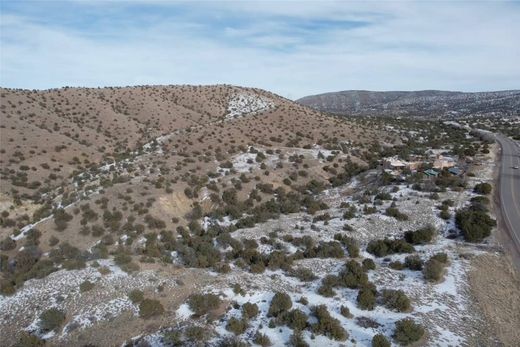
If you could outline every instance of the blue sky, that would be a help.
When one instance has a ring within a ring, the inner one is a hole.
[[[208,84],[225,83],[263,88],[293,99],[311,94],[347,89],[398,90],[439,89],[473,91],[520,88],[520,2],[419,1],[198,1],[115,0],[109,1],[90,0],[46,1],[0,0],[0,86],[5,87],[39,89],[67,86],[117,86],[147,84]]]

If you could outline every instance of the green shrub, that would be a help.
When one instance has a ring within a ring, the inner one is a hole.
[[[406,267],[405,266],[402,262],[398,261],[393,261],[389,263],[389,267],[395,270],[402,270]]]
[[[375,289],[368,287],[364,287],[359,290],[357,298],[358,307],[361,309],[366,310],[372,310],[375,308],[376,302],[376,293]]]
[[[292,306],[292,302],[290,297],[288,294],[280,292],[276,292],[271,301],[271,303],[268,312],[268,316],[271,316],[276,317],[280,314],[289,310]]]
[[[491,229],[496,225],[496,221],[489,217],[487,213],[483,211],[477,211],[471,208],[465,208],[467,209],[459,210],[456,214],[456,224],[461,230],[463,234],[465,240],[469,242],[480,242],[491,234]]]
[[[476,185],[475,184],[474,191],[475,193],[483,195],[487,195],[491,193],[492,189],[492,186],[488,183],[480,183]]]
[[[304,330],[307,326],[307,322],[308,318],[306,314],[302,311],[298,309],[294,309],[294,310],[288,312],[283,319],[283,323],[287,324],[291,329],[296,330]]]
[[[419,340],[424,336],[425,332],[424,328],[420,325],[414,322],[412,319],[407,318],[397,321],[396,323],[394,332],[393,337],[395,341],[402,345],[408,345]]]
[[[0,242],[0,250],[3,251],[7,251],[12,250],[16,248],[16,241],[14,240],[9,236],[7,236],[1,241]]]
[[[317,334],[324,335],[332,339],[339,341],[344,341],[348,338],[348,334],[337,319],[333,318],[328,311],[325,305],[320,305],[313,308],[312,312],[318,322],[312,325],[312,331]]]
[[[47,310],[40,314],[39,319],[40,317],[40,326],[42,330],[46,332],[55,330],[61,326],[65,320],[66,317],[64,312],[56,308],[52,308]]]
[[[138,304],[144,300],[144,294],[141,290],[135,289],[131,291],[130,291],[128,295],[128,297],[134,304]]]
[[[258,305],[253,303],[244,303],[242,306],[242,313],[245,318],[249,319],[257,316],[259,312]]]
[[[185,333],[186,337],[191,341],[199,343],[207,340],[208,338],[208,332],[206,328],[198,326],[191,326],[187,328],[186,327]]]
[[[445,265],[447,265],[449,261],[448,256],[447,254],[443,252],[440,252],[435,254],[430,258],[433,259],[434,259],[441,263]]]
[[[318,288],[317,293],[325,297],[332,297],[336,295],[336,293],[331,285],[325,284],[323,284]]]
[[[162,338],[164,343],[168,346],[182,346],[183,344],[182,335],[181,331],[177,330],[172,330],[174,331],[167,331],[163,333]]]
[[[13,282],[7,279],[0,279],[0,294],[3,295],[8,296],[13,295],[16,291]]]
[[[423,262],[419,255],[410,255],[405,258],[405,263],[404,263],[407,268],[414,271],[421,271],[423,267]]]
[[[29,332],[22,331],[21,335],[19,336],[17,342],[12,346],[15,347],[37,347],[44,346],[46,341],[42,339],[37,336],[27,333]]]
[[[363,260],[362,264],[364,271],[374,270],[376,269],[376,265],[374,261],[372,259],[368,258],[367,258]]]
[[[445,220],[449,220],[451,218],[451,214],[450,212],[446,210],[442,210],[439,215],[439,217]]]
[[[161,303],[160,301],[152,299],[143,299],[139,305],[139,313],[140,317],[144,319],[148,319],[158,315],[160,315],[164,313],[164,308]]]
[[[345,268],[339,273],[338,278],[339,278],[338,283],[344,286],[352,289],[359,288],[365,285],[368,281],[368,277],[363,268],[356,260],[350,260],[345,264]]]
[[[348,253],[351,258],[355,258],[359,257],[360,251],[358,243],[354,238],[343,235],[338,233],[334,235],[334,239],[340,241],[347,249]]]
[[[393,217],[399,221],[405,221],[409,219],[408,215],[405,214],[399,211],[400,210],[396,207],[388,207],[386,210],[386,215]]]
[[[391,347],[391,344],[386,337],[382,334],[377,334],[372,338],[371,345],[373,347]]]
[[[343,305],[340,307],[340,311],[341,315],[347,318],[352,318],[353,316],[350,311],[348,307]]]
[[[393,240],[386,238],[383,240],[373,240],[369,242],[366,249],[368,253],[370,253],[378,257],[382,257],[386,256],[390,254],[399,253],[410,253],[415,250],[413,246],[404,240],[400,239]]]
[[[408,243],[416,245],[419,244],[426,244],[431,242],[436,232],[435,228],[432,226],[428,226],[423,228],[422,228],[415,231],[409,231],[405,232],[404,237],[404,238]]]
[[[263,347],[268,347],[272,345],[272,344],[268,336],[257,331],[255,335],[254,334],[254,339],[253,341],[254,343]]]
[[[214,294],[209,293],[207,294],[194,294],[187,300],[191,310],[196,314],[194,315],[200,316],[205,314],[217,308],[221,304],[221,300],[218,296]]]
[[[307,282],[315,280],[318,277],[314,275],[314,274],[311,269],[305,268],[300,267],[291,271],[291,275],[292,275],[298,278],[299,280]]]
[[[80,284],[80,291],[83,292],[89,291],[93,289],[95,286],[95,284],[87,280]]]
[[[409,299],[405,293],[401,290],[384,289],[381,294],[382,294],[382,301],[384,306],[392,310],[399,312],[406,312],[411,310],[411,304]]]
[[[243,319],[239,319],[235,317],[231,317],[228,321],[227,325],[226,326],[226,330],[233,332],[235,335],[239,335],[243,333],[247,330],[248,326],[247,320]]]
[[[424,265],[422,272],[423,272],[424,278],[428,281],[433,282],[440,281],[442,278],[444,270],[444,265],[440,262],[434,259],[430,258]]]
[[[302,331],[294,331],[289,340],[289,344],[288,345],[292,347],[309,347],[309,346],[305,341],[301,332]]]

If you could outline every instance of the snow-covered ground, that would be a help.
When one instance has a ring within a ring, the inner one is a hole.
[[[226,119],[233,119],[244,116],[249,115],[257,114],[273,108],[275,105],[273,101],[268,98],[254,93],[245,92],[241,92],[233,95],[229,101],[227,111]]]

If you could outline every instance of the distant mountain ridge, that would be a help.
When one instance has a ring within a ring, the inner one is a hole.
[[[398,116],[435,117],[451,117],[475,115],[507,117],[520,115],[520,90],[512,90],[470,93],[466,92],[430,90],[414,91],[388,91],[382,92],[359,90],[348,90],[308,96],[298,99],[297,102],[320,111],[346,115],[375,115]]]

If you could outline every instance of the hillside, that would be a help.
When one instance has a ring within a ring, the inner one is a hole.
[[[374,340],[399,344],[426,340],[433,345],[475,345],[478,341],[495,342],[493,328],[475,306],[469,284],[473,256],[496,253],[495,246],[463,241],[468,237],[456,228],[456,213],[476,204],[484,235],[469,235],[481,242],[493,227],[484,196],[475,200],[474,185],[492,180],[495,147],[462,128],[438,122],[376,118],[345,118],[324,114],[263,90],[224,85],[211,86],[151,86],[97,89],[69,88],[41,91],[1,89],[0,94],[0,335],[5,346],[208,346],[285,345],[370,346]],[[442,171],[437,178],[427,177],[421,171],[432,166],[441,153],[468,171],[467,178]],[[517,322],[507,308],[513,298],[509,295],[502,311],[508,323],[501,341],[514,341]],[[379,165],[396,156],[391,162],[418,162],[397,174]]]
[[[381,92],[352,90],[307,96],[296,101],[301,104],[325,112],[348,115],[375,115],[398,116],[409,116],[429,118],[434,117],[488,116],[501,117],[520,116],[520,90],[469,93],[431,90],[417,91],[395,91]]]

